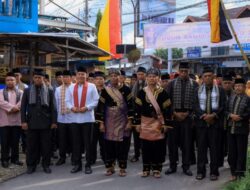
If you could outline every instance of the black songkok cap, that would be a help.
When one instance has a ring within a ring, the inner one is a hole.
[[[15,77],[15,76],[14,72],[8,72],[6,75],[6,77]]]
[[[45,74],[44,78],[45,76],[45,79],[48,79],[49,81],[50,78],[48,74]]]
[[[120,72],[122,76],[126,76],[126,72],[124,70],[120,70]]]
[[[61,71],[57,71],[55,74],[56,77],[61,76],[63,75]]]
[[[246,84],[246,81],[242,78],[236,78],[234,83],[237,84]]]
[[[71,76],[72,75],[70,70],[64,70],[62,73],[63,76]]]
[[[205,67],[204,67],[203,72],[204,73],[202,74],[207,73],[209,72],[214,73],[213,69],[211,67],[207,66]]]
[[[77,68],[77,72],[83,72],[87,73],[87,71],[85,67],[81,67],[81,66]]]
[[[132,74],[132,77],[130,78],[134,78],[137,79],[137,74],[136,73]]]
[[[232,76],[228,74],[223,76],[223,81],[233,81]]]
[[[156,68],[151,68],[147,71],[147,75],[151,74],[155,75],[160,76],[160,70]]]
[[[189,62],[183,62],[185,61],[181,62],[180,61],[179,68],[180,69],[189,69]]]
[[[142,67],[139,67],[137,70],[137,72],[141,72],[146,73],[146,71],[147,73],[146,68]]]
[[[34,69],[33,75],[37,75],[42,76],[44,77],[45,75],[44,71],[41,69]]]
[[[94,75],[94,77],[101,77],[105,78],[105,73],[100,71],[96,71]]]
[[[89,77],[93,77],[94,79],[95,75],[94,73],[93,73],[89,73]]]
[[[14,73],[21,73],[20,69],[19,68],[15,68],[11,71]]]
[[[170,79],[170,75],[167,73],[161,75],[161,80],[169,80]]]

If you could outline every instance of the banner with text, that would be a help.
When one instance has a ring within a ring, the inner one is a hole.
[[[215,44],[210,42],[210,22],[197,22],[195,23],[169,24],[148,24],[144,26],[144,43],[145,49],[171,48],[182,48],[202,46],[207,46],[211,47],[218,46],[231,46],[236,43],[234,39]],[[237,34],[241,43],[250,43],[250,18],[243,18],[241,19],[233,19],[232,21]]]

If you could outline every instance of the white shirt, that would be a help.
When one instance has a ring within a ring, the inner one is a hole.
[[[91,83],[88,83],[87,93],[86,97],[86,101],[85,108],[86,106],[88,110],[84,113],[73,113],[73,122],[71,123],[90,123],[95,122],[94,110],[98,103],[99,99],[99,95],[95,85]],[[66,103],[68,109],[69,107],[70,111],[74,106],[74,99],[73,94],[75,85],[71,85],[70,89],[66,95]],[[82,95],[83,85],[78,85],[78,100],[80,106],[80,104]]]
[[[64,114],[61,114],[61,90],[62,86],[60,86],[56,88],[55,95],[56,104],[57,114],[57,122],[59,123],[63,123],[67,124],[68,123],[72,123],[73,121],[73,114],[72,112]],[[66,97],[67,93],[69,93],[70,88],[73,84],[69,85],[71,86],[66,87],[65,94],[65,108],[67,108],[66,101]]]

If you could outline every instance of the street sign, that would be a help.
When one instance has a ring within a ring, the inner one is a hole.
[[[250,43],[243,43],[241,44],[244,51],[249,52],[250,52]],[[237,44],[233,44],[233,49],[238,52],[240,51],[239,45]]]
[[[187,57],[190,58],[200,58],[201,56],[201,47],[195,47],[193,48],[187,48]]]

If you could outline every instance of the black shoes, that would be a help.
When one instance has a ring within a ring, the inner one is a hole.
[[[4,168],[8,168],[9,167],[9,163],[5,161],[2,162],[2,167]]]
[[[213,181],[214,181],[218,180],[218,176],[213,174],[210,175],[210,180]]]
[[[31,174],[35,172],[36,168],[37,167],[28,167],[27,170],[26,174],[27,172],[27,174]]]
[[[65,164],[65,159],[60,158],[56,163],[56,166],[59,166]]]
[[[80,171],[82,171],[82,166],[78,165],[75,165],[73,169],[72,168],[71,173],[76,173]]]
[[[92,174],[92,170],[90,166],[85,166],[85,174]]]
[[[43,167],[43,169],[46,174],[50,174],[52,172],[50,168],[48,167]]]
[[[169,175],[175,173],[176,171],[176,169],[170,168],[166,171],[165,170],[165,175]]]
[[[190,169],[185,169],[187,170],[183,170],[183,173],[188,176],[193,176],[193,174]]]
[[[20,166],[23,166],[23,162],[22,162],[18,160],[13,162],[12,163],[12,164]]]

